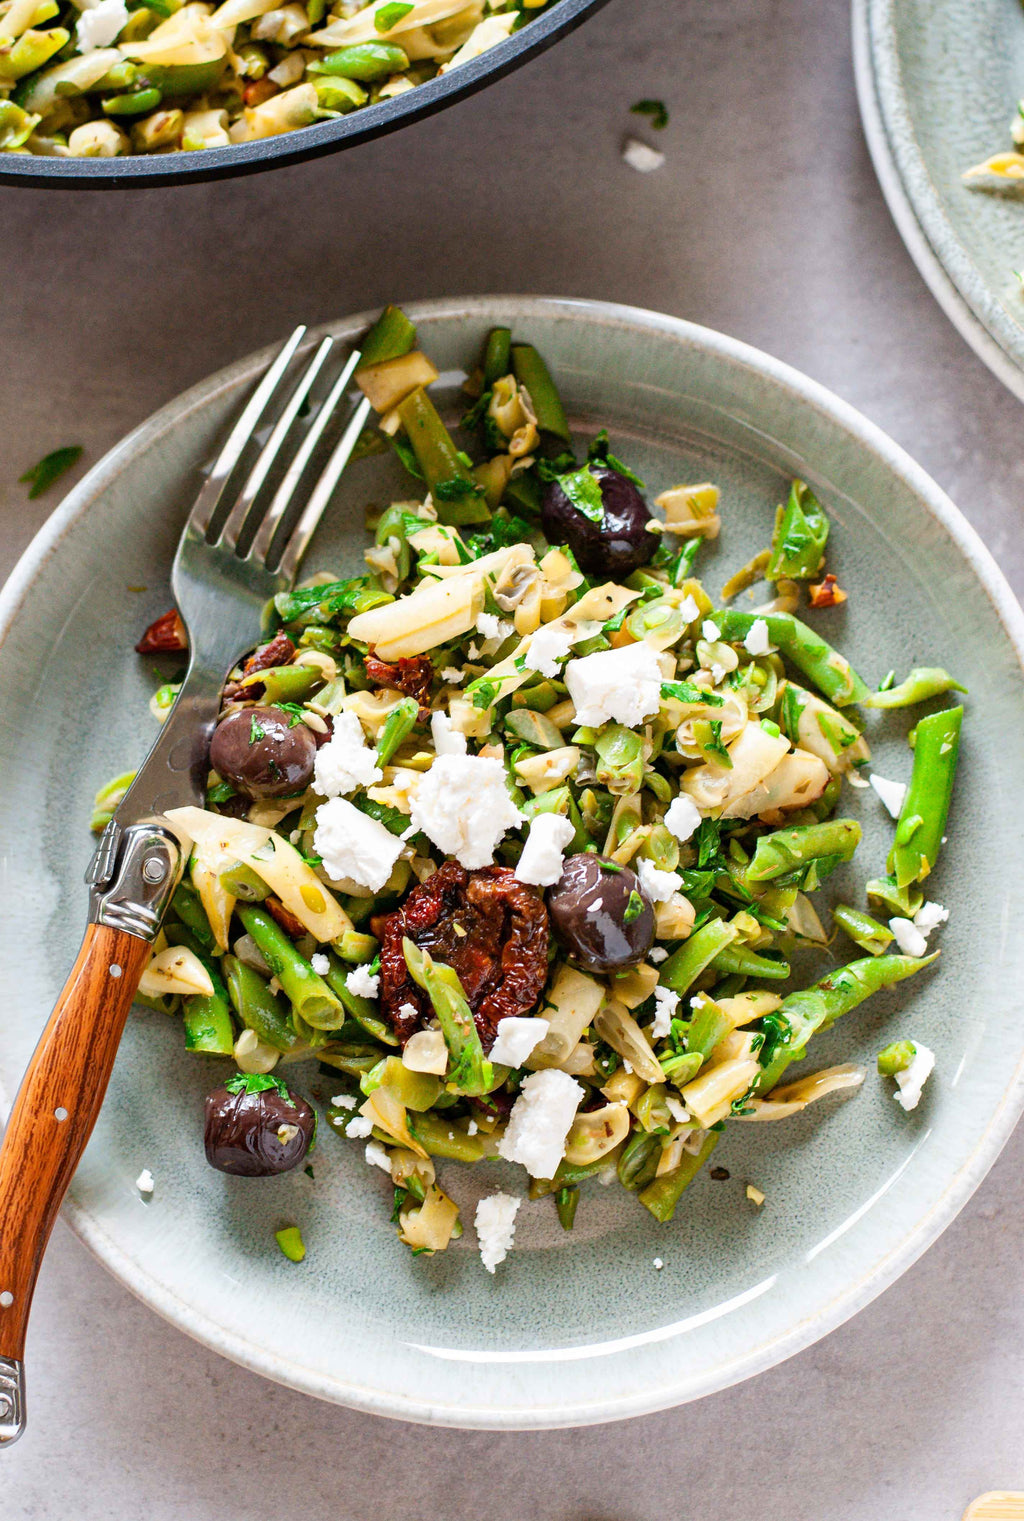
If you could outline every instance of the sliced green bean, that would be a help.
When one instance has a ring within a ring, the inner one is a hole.
[[[910,706],[953,691],[966,693],[967,689],[941,668],[915,668],[900,684],[883,691],[874,692],[864,699],[864,706],[880,709],[900,708]]]
[[[700,1056],[702,1062],[707,1060],[714,1048],[730,1028],[730,1022],[726,1013],[711,998],[705,998],[695,1012],[686,1035],[686,1053]]]
[[[270,888],[252,869],[243,863],[237,861],[219,875],[219,884],[224,891],[244,902],[263,902],[270,894]]]
[[[662,1150],[660,1137],[639,1129],[629,1138],[617,1164],[617,1175],[622,1186],[631,1191],[637,1191],[653,1181]]]
[[[430,1155],[468,1163],[479,1161],[486,1155],[484,1140],[481,1134],[471,1136],[459,1125],[431,1111],[408,1115],[409,1130]]]
[[[402,310],[394,305],[387,305],[364,337],[361,349],[361,368],[403,356],[413,349],[416,338],[415,326]],[[380,48],[391,49],[392,44],[365,44],[364,46],[376,50]],[[356,49],[342,49],[347,53]]]
[[[483,359],[483,375],[485,388],[492,387],[496,381],[511,373],[512,368],[511,353],[511,333],[508,328],[498,327],[491,330],[485,343]]]
[[[347,965],[331,952],[329,957],[331,965],[324,980],[341,1001],[348,1014],[365,1030],[383,1045],[393,1047],[398,1045],[398,1039],[388,1024],[377,1015],[373,1002],[350,991],[347,985],[347,979],[352,967]],[[360,937],[368,939],[373,937]]]
[[[466,1094],[481,1095],[491,1090],[494,1080],[494,1069],[484,1056],[479,1034],[461,983],[454,968],[434,960],[407,936],[403,941],[403,949],[410,976],[429,996],[448,1046],[451,1062],[448,1080],[453,1088]]]
[[[695,1154],[685,1153],[681,1164],[672,1171],[657,1177],[639,1193],[640,1202],[660,1221],[664,1223],[671,1220],[682,1194],[709,1158],[719,1141],[721,1132],[711,1131],[707,1135],[699,1151]]]
[[[517,380],[529,393],[540,430],[554,436],[566,444],[571,443],[571,435],[562,402],[557,389],[543,358],[531,344],[513,344],[511,351],[513,372]]]
[[[598,784],[605,787],[614,795],[620,796],[638,792],[643,782],[644,767],[642,734],[616,723],[607,725],[596,738],[594,746],[597,758],[596,777]]]
[[[884,954],[894,937],[892,931],[865,912],[844,904],[836,904],[832,910],[833,920],[859,947],[874,956]]]
[[[587,849],[592,842],[587,831],[579,808],[568,786],[562,786],[534,796],[525,798],[520,809],[528,821],[543,813],[557,813],[566,816],[573,825],[576,832],[567,849],[570,854],[581,852]]]
[[[186,880],[182,880],[175,891],[171,903],[172,910],[206,951],[212,951],[216,942],[205,911],[197,891]]]
[[[752,977],[769,980],[786,980],[790,975],[790,964],[782,957],[771,957],[761,955],[742,943],[735,942],[721,950],[710,964],[712,970],[723,976]]]
[[[890,875],[882,878],[870,879],[866,884],[866,894],[869,902],[878,904],[893,916],[913,919],[924,902],[924,894],[914,883],[902,887],[898,885],[894,876]]]
[[[441,523],[457,525],[490,521],[491,514],[484,497],[475,485],[433,403],[423,388],[419,386],[398,404],[397,411],[428,486]]]
[[[567,1185],[557,1190],[555,1194],[556,1209],[560,1223],[565,1231],[572,1230],[579,1200],[579,1187],[575,1185]]]
[[[908,1069],[912,1064],[916,1055],[916,1048],[913,1042],[908,1040],[901,1040],[889,1044],[880,1051],[877,1058],[877,1070],[880,1075],[893,1076]]]
[[[378,766],[388,765],[395,752],[417,723],[419,714],[419,704],[416,699],[405,696],[388,715],[381,728],[375,750],[375,756]]]
[[[373,935],[354,931],[345,931],[341,938],[333,943],[333,948],[341,959],[351,964],[362,964],[372,961],[379,948],[379,943]]]
[[[936,864],[945,831],[957,764],[963,708],[955,707],[925,716],[916,725],[912,775],[897,824],[894,844],[887,865],[901,888],[924,879]]]
[[[341,48],[308,65],[308,72],[312,74],[339,76],[364,82],[372,82],[406,70],[410,61],[401,47],[391,43],[367,42]],[[407,317],[396,307],[388,307],[366,336],[360,368],[382,360],[366,358],[366,346],[372,342],[384,351],[388,348],[387,338],[391,338],[392,344],[409,342],[397,352],[384,353],[384,358],[396,358],[409,351],[415,340],[415,329]],[[398,318],[389,318],[388,327],[392,330],[375,338],[383,319],[391,313],[396,313]]]
[[[258,973],[234,956],[224,956],[223,966],[231,1002],[241,1023],[254,1031],[262,1042],[283,1053],[300,1050],[303,1044],[296,1033],[294,1027],[279,998],[271,992],[267,981]]]
[[[697,979],[738,936],[737,928],[723,920],[711,919],[687,939],[668,959],[662,967],[660,981],[662,985],[681,995],[685,994]]]
[[[238,915],[292,1004],[294,1013],[313,1029],[324,1031],[338,1030],[344,1022],[345,1008],[341,1001],[305,958],[301,956],[292,942],[268,912],[256,905],[248,904],[237,907]]]
[[[761,882],[788,875],[813,862],[832,859],[845,862],[852,858],[862,835],[860,825],[853,819],[838,819],[775,831],[759,840],[744,876],[751,882]]]
[[[864,701],[870,694],[868,687],[843,656],[806,625],[789,613],[769,613],[759,614],[731,609],[721,609],[711,615],[722,639],[731,642],[743,640],[759,618],[767,624],[770,639],[787,658],[813,682],[826,698],[840,707]]]
[[[772,537],[770,558],[765,573],[766,579],[774,582],[781,579],[810,580],[820,573],[830,528],[828,517],[810,489],[802,480],[793,480],[787,504],[778,508]]]

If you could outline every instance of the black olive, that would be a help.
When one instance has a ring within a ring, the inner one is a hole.
[[[293,795],[304,791],[312,779],[317,745],[311,729],[294,715],[274,706],[243,708],[225,717],[214,731],[210,751],[210,766],[242,793],[253,800]]]
[[[634,871],[593,853],[581,853],[568,858],[560,880],[547,892],[547,907],[554,932],[570,959],[587,972],[606,973],[620,971],[640,963],[653,944],[655,925],[653,908]]]
[[[657,548],[657,537],[645,528],[651,517],[640,491],[626,476],[606,465],[592,464],[590,468],[600,487],[604,514],[601,523],[596,523],[575,507],[555,479],[547,485],[542,503],[542,524],[545,535],[552,544],[569,544],[583,572],[591,575],[617,577],[625,576],[647,563]]]
[[[267,1176],[289,1171],[303,1161],[312,1143],[316,1127],[316,1116],[305,1100],[292,1094],[280,1080],[262,1076],[239,1075],[211,1092],[205,1100],[204,1144],[207,1160],[217,1170],[237,1176]]]

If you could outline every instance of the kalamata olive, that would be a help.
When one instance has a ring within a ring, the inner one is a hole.
[[[558,881],[547,893],[547,907],[554,932],[569,956],[582,969],[597,973],[608,973],[622,970],[641,962],[653,943],[655,925],[653,907],[633,870],[592,852],[570,856]]]
[[[237,1176],[266,1176],[290,1171],[304,1160],[314,1137],[317,1122],[312,1108],[301,1098],[291,1094],[283,1082],[267,1075],[238,1075],[206,1096],[204,1140],[207,1161],[217,1170]]]
[[[210,748],[210,765],[226,780],[253,800],[293,795],[303,791],[312,779],[317,745],[312,730],[294,715],[274,706],[241,708],[225,717],[215,729]]]
[[[547,539],[554,544],[568,544],[583,571],[591,575],[622,577],[645,565],[654,554],[658,541],[656,535],[645,529],[651,517],[640,491],[626,476],[606,465],[591,464],[591,472],[600,486],[604,515],[600,523],[595,522],[574,506],[556,479],[547,485],[542,504],[542,526]]]

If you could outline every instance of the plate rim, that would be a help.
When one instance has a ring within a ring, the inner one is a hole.
[[[853,72],[862,126],[876,176],[892,219],[916,267],[936,301],[974,353],[1019,400],[1024,401],[1024,333],[1020,360],[1015,358],[979,314],[977,303],[989,290],[944,211],[937,193],[931,198],[913,196],[901,167],[901,158],[912,158],[927,179],[927,169],[922,155],[908,145],[898,150],[889,128],[877,68],[879,41],[894,0],[851,0]],[[956,245],[969,271],[977,278],[955,281],[936,246],[940,239]],[[889,55],[895,59],[894,46]]]
[[[372,1414],[410,1422],[482,1430],[556,1429],[616,1421],[671,1408],[737,1384],[778,1364],[825,1336],[867,1305],[905,1272],[953,1221],[996,1160],[1024,1109],[1024,1051],[972,1150],[910,1233],[806,1317],[731,1362],[698,1375],[682,1371],[654,1387],[617,1397],[608,1395],[556,1409],[492,1407],[476,1411],[356,1384],[351,1377],[322,1374],[289,1361],[225,1329],[133,1263],[100,1220],[69,1196],[61,1213],[83,1243],[114,1277],[159,1315],[212,1350],[254,1372],[299,1391]],[[879,427],[820,383],[753,346],[680,318],[622,304],[568,298],[495,295],[408,303],[405,308],[416,323],[438,318],[491,319],[497,311],[516,321],[540,316],[661,334],[746,367],[839,425],[904,480],[931,516],[946,529],[986,593],[1024,672],[1024,612],[981,537],[932,478]],[[69,492],[23,553],[0,593],[0,656],[40,568],[136,450],[254,370],[277,350],[274,344],[238,359],[172,399],[113,446]],[[359,332],[376,313],[366,312],[313,327],[307,337],[312,344],[327,330],[343,339]],[[0,1110],[9,1103],[0,1077]]]

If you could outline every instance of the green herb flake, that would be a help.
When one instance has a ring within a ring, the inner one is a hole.
[[[575,509],[589,520],[600,526],[604,522],[604,506],[600,485],[587,465],[558,476],[558,484]]]
[[[287,1102],[291,1102],[291,1095],[285,1083],[269,1074],[246,1074],[237,1072],[225,1082],[225,1087],[229,1093],[238,1094],[243,1092],[248,1095],[255,1094],[273,1089]]]
[[[389,3],[377,9],[374,15],[374,25],[377,32],[383,34],[391,30],[415,8],[411,0],[394,0],[394,3]]]
[[[300,704],[291,702],[279,702],[275,705],[281,710],[287,712],[290,716],[289,728],[303,722],[303,714],[305,710]]]
[[[302,1262],[306,1255],[306,1248],[300,1230],[297,1226],[289,1226],[275,1232],[275,1239],[283,1255],[289,1260],[296,1263]]]
[[[631,113],[649,118],[651,127],[656,130],[664,130],[668,125],[670,118],[668,110],[664,102],[658,99],[643,99],[632,105],[630,109]]]
[[[83,453],[83,446],[68,446],[52,451],[18,478],[20,483],[27,483],[30,487],[28,494],[30,499],[35,499],[42,495],[67,471],[75,465]]]
[[[249,740],[250,746],[254,745],[261,741],[265,738],[266,732],[260,723],[254,711],[251,719],[250,736]]]
[[[626,907],[623,913],[623,923],[628,924],[633,923],[643,911],[644,905],[643,900],[637,891],[633,890],[630,894]]]

